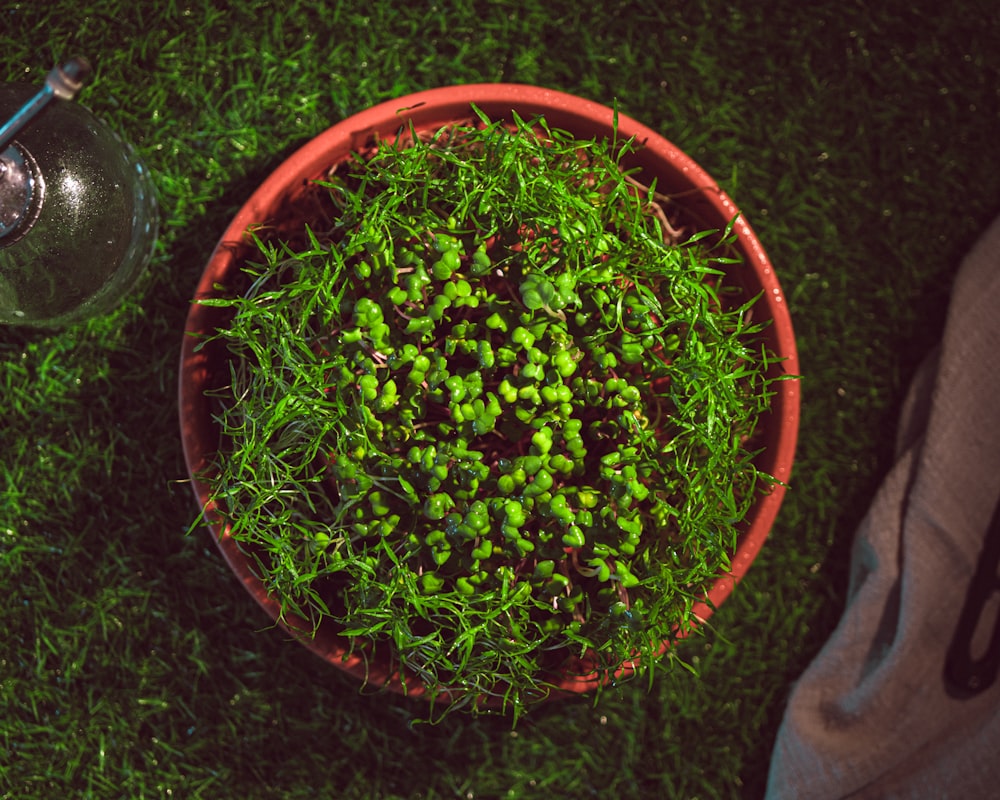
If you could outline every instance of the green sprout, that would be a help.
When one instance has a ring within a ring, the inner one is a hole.
[[[231,380],[217,392],[223,444],[209,482],[236,539],[255,554],[262,577],[286,613],[337,624],[360,645],[391,649],[394,660],[431,689],[498,697],[516,714],[548,693],[554,673],[584,654],[599,675],[610,676],[626,661],[650,670],[666,642],[693,628],[692,605],[728,563],[741,521],[767,480],[752,464],[756,421],[768,405],[767,354],[760,350],[752,304],[726,276],[734,270],[729,231],[673,236],[687,221],[624,166],[633,142],[580,141],[538,119],[504,124],[481,116],[427,135],[406,134],[353,156],[312,188],[329,206],[325,216],[304,220],[300,237],[259,240],[260,261],[243,265],[245,284],[213,303],[230,308],[231,320],[215,337],[229,347]]]

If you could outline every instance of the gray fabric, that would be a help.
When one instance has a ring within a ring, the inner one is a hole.
[[[965,259],[956,280],[943,341],[915,378],[900,420],[897,459],[855,535],[847,607],[833,635],[793,688],[772,756],[767,795],[771,800],[825,798],[1000,798],[1000,680],[979,694],[961,700],[948,693],[944,673],[945,659],[1000,491],[1000,223],[997,219]],[[976,633],[977,647],[992,634],[995,615],[987,615]]]

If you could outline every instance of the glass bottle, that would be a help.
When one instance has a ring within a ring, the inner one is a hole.
[[[0,323],[50,327],[64,326],[114,309],[149,263],[157,236],[158,215],[154,189],[150,176],[129,146],[89,110],[70,101],[90,74],[89,63],[78,58],[51,71],[42,90],[23,84],[0,84],[0,135]]]

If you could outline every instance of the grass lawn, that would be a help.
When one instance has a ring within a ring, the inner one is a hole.
[[[964,253],[1000,208],[1000,30],[987,0],[862,3],[513,0],[440,2],[433,6],[375,0],[258,2],[0,1],[2,79],[40,84],[53,64],[77,53],[92,59],[97,75],[80,99],[132,142],[157,181],[163,220],[155,261],[138,289],[111,315],[64,331],[0,328],[0,798],[404,798],[757,797],[763,792],[770,751],[790,686],[833,629],[843,605],[849,540],[891,458],[894,419],[910,374],[941,333],[953,275]],[[697,159],[734,196],[768,249],[790,301],[802,358],[804,406],[798,461],[790,493],[767,547],[705,635],[683,645],[701,676],[680,669],[658,675],[652,687],[628,683],[601,699],[564,701],[532,714],[512,731],[506,719],[455,716],[436,726],[410,726],[421,706],[398,697],[367,693],[275,630],[225,567],[205,532],[185,535],[195,513],[182,459],[175,397],[181,332],[191,292],[217,238],[252,188],[296,148],[334,122],[383,99],[433,86],[481,81],[538,83],[610,104],[650,125]]]

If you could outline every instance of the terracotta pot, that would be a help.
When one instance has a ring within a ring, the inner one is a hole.
[[[472,102],[494,119],[509,118],[512,110],[526,120],[543,113],[551,126],[567,130],[579,138],[612,137],[614,111],[599,104],[556,91],[523,85],[483,84],[433,89],[383,103],[334,125],[293,154],[252,195],[228,226],[203,274],[193,299],[211,298],[253,248],[245,234],[249,227],[273,220],[287,203],[331,166],[369,143],[375,135],[390,136],[411,122],[418,131],[469,118]],[[226,320],[220,309],[194,303],[190,308],[182,347],[179,392],[182,441],[193,490],[223,556],[255,600],[277,621],[280,607],[253,571],[251,560],[220,524],[209,501],[209,488],[200,478],[218,447],[219,435],[205,391],[228,377],[223,359],[210,348],[196,349],[197,335],[212,331]],[[721,575],[694,613],[704,621],[726,599],[753,562],[774,523],[791,472],[799,420],[799,381],[786,379],[775,384],[771,410],[760,426],[765,431],[764,448],[757,467],[781,481],[756,502],[742,529],[730,572]],[[674,195],[683,194],[685,207],[706,227],[723,229],[737,213],[737,207],[706,172],[674,145],[640,123],[620,113],[618,120],[619,137],[635,137],[642,146],[632,161],[643,170],[644,178],[656,177],[658,191]],[[740,278],[749,294],[763,294],[754,312],[774,319],[764,334],[768,348],[784,360],[774,366],[775,373],[798,375],[798,363],[792,324],[781,287],[763,247],[743,216],[736,222],[737,246],[745,261]],[[363,680],[412,695],[423,693],[423,688],[411,681],[404,686],[391,663],[377,658],[369,661],[356,654],[347,657],[348,643],[332,625],[322,625],[314,638],[306,622],[287,617],[280,624],[322,658]],[[561,691],[576,692],[594,688],[594,676],[571,675],[554,676],[553,682]]]

